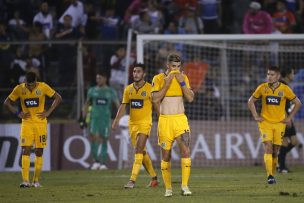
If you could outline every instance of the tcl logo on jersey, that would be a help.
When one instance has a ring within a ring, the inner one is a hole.
[[[39,105],[39,98],[28,98],[30,99],[26,99],[25,98],[24,103],[27,108],[35,107],[38,107]]]
[[[107,99],[103,98],[99,98],[97,99],[96,100],[96,105],[106,105],[107,103]]]
[[[138,99],[134,99],[132,100],[131,101],[131,108],[138,108],[136,109],[142,108],[144,103],[143,100]]]
[[[271,105],[280,105],[281,98],[280,97],[272,96],[266,96],[266,104]]]

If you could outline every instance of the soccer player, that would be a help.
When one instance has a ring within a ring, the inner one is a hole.
[[[267,174],[267,180],[268,184],[273,184],[277,182],[274,177],[277,163],[278,163],[278,155],[279,149],[282,144],[282,140],[285,130],[286,124],[290,126],[292,119],[301,106],[301,102],[289,87],[283,83],[279,82],[280,76],[280,71],[279,67],[275,66],[270,66],[267,71],[267,82],[260,84],[252,95],[248,101],[248,106],[253,116],[254,120],[258,122],[259,129],[262,140],[264,147],[264,158],[265,166]],[[293,109],[290,114],[286,116],[285,111],[286,100],[292,101],[295,105]],[[259,115],[256,110],[255,103],[258,99],[262,99],[262,105],[261,114]]]
[[[105,164],[107,159],[107,144],[108,138],[110,134],[111,121],[112,105],[113,103],[118,109],[119,105],[119,101],[115,90],[107,85],[107,75],[100,72],[96,74],[96,81],[97,85],[88,89],[87,98],[83,110],[83,118],[86,118],[90,104],[91,106],[90,119],[90,124],[89,128],[90,130],[90,134],[89,138],[91,143],[91,150],[94,161],[91,167],[91,170],[103,170],[107,169]],[[100,143],[102,143],[101,155],[98,154],[98,148]]]
[[[297,145],[298,141],[296,135],[296,130],[293,122],[291,120],[291,125],[287,125],[286,128],[282,143],[282,145],[279,152],[278,159],[279,164],[278,171],[278,172],[283,173],[287,173],[290,171],[289,170],[286,166],[285,161],[287,153],[295,146]],[[285,84],[287,85],[294,80],[294,69],[292,68],[286,68],[282,70],[281,71],[281,77],[280,81]],[[287,114],[289,114],[293,107],[293,103],[289,101],[286,101],[286,105],[285,110]]]
[[[25,82],[17,85],[6,99],[5,98],[4,105],[19,118],[22,119],[20,137],[22,152],[22,177],[23,181],[20,185],[21,188],[34,187],[40,187],[39,179],[43,164],[43,150],[47,145],[47,119],[49,116],[62,100],[60,95],[45,83],[41,82],[37,82],[37,75],[33,72],[26,73]],[[30,158],[30,153],[34,143],[35,149],[34,174],[31,186],[29,180]],[[53,103],[47,111],[45,108],[45,97],[47,96],[54,99]],[[21,111],[16,108],[14,104],[18,100],[20,101]]]
[[[114,130],[117,126],[121,117],[125,114],[127,104],[130,108],[129,132],[132,144],[135,149],[134,163],[133,164],[132,172],[129,182],[123,187],[128,188],[135,188],[135,183],[141,167],[143,165],[146,170],[151,177],[151,180],[148,186],[152,187],[156,187],[158,185],[157,176],[155,172],[150,158],[145,148],[147,139],[148,139],[152,125],[152,106],[151,91],[152,87],[150,83],[149,83],[144,80],[146,68],[144,64],[139,63],[134,65],[133,72],[133,78],[134,82],[126,87],[123,94],[123,100],[120,106],[115,119],[114,120],[112,126]]]
[[[159,115],[158,128],[159,143],[162,153],[161,170],[166,190],[164,196],[169,197],[173,195],[171,183],[171,150],[173,142],[176,140],[181,153],[182,183],[181,185],[182,195],[188,196],[192,194],[188,186],[188,182],[190,175],[191,164],[189,144],[190,146],[190,130],[187,118],[184,112],[184,97],[188,102],[192,102],[194,98],[194,94],[190,87],[188,77],[181,72],[181,58],[177,55],[171,54],[167,56],[167,69],[165,73],[161,73],[155,76],[154,76],[152,84],[152,97],[153,103],[159,105],[160,117]]]

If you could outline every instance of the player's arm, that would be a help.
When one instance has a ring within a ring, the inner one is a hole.
[[[112,124],[112,129],[113,129],[117,128],[119,121],[124,114],[125,114],[126,110],[126,105],[128,104],[124,103],[121,103],[119,107],[115,118]]]
[[[164,86],[158,91],[156,91],[152,92],[152,101],[153,103],[157,103],[161,101],[164,97],[170,86],[171,82],[175,75],[175,73],[170,73],[169,75],[164,78]]]
[[[84,105],[82,109],[82,116],[85,120],[88,110],[88,109],[92,102],[90,101],[92,101],[90,97],[87,97],[87,98]]]
[[[179,83],[180,83],[183,93],[184,96],[188,102],[192,102],[194,99],[194,92],[186,85],[185,76],[181,73],[177,73],[175,76]]]
[[[248,108],[249,108],[251,112],[253,117],[254,117],[254,120],[259,122],[263,121],[263,118],[260,117],[256,110],[255,103],[258,99],[252,96],[251,96],[248,101]]]
[[[61,103],[62,99],[61,95],[56,92],[55,92],[53,96],[50,98],[54,99],[52,103],[52,104],[48,110],[40,113],[37,113],[37,117],[41,119],[43,119],[49,117],[50,114],[55,110],[57,106]]]
[[[160,102],[152,102],[152,104],[153,108],[157,115],[158,118],[160,114]]]
[[[293,102],[294,104],[294,108],[292,110],[283,122],[287,124],[289,124],[292,120],[296,113],[301,107],[302,104],[298,97],[297,97],[290,102]]]
[[[14,101],[13,101],[8,97],[7,97],[4,102],[4,106],[12,113],[16,115],[18,117],[22,119],[26,119],[30,117],[30,114],[29,113],[19,112],[17,108],[14,105]]]

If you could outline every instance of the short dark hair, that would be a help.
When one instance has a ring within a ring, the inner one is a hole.
[[[292,72],[293,70],[294,72],[294,68],[292,67],[284,67],[281,71],[281,76],[284,77],[285,77],[291,74]]]
[[[104,77],[108,79],[108,73],[107,75],[104,71],[100,71],[100,70],[96,72],[96,75],[99,75]]]
[[[182,62],[180,56],[176,54],[169,54],[167,57],[167,63],[174,62]]]
[[[36,73],[32,72],[27,72],[25,76],[27,84],[28,83],[32,83],[37,81],[37,77]]]
[[[135,65],[134,63],[133,70],[135,67],[139,67],[142,68],[143,72],[147,71],[146,70],[146,68],[145,64],[141,63],[136,63]]]
[[[280,73],[280,68],[277,66],[270,66],[269,65],[268,70],[278,72],[276,73]]]

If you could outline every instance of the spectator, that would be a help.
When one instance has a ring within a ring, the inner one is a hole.
[[[116,89],[117,94],[120,98],[121,99],[125,83],[126,83],[126,74],[128,74],[126,68],[126,51],[124,47],[119,47],[116,51],[114,55],[113,54],[110,60],[111,70],[110,86],[114,87],[115,91]],[[130,67],[135,61],[135,59],[131,57],[130,60]]]
[[[196,15],[196,11],[195,7],[187,7],[186,10],[187,10],[185,14],[186,15],[181,16],[179,20],[179,28],[181,28],[185,30],[186,34],[201,34],[205,31],[203,31],[204,28],[202,20]]]
[[[2,87],[5,87],[9,85],[9,83],[7,75],[9,75],[10,69],[9,70],[10,65],[10,61],[12,57],[12,54],[10,50],[11,46],[9,43],[5,44],[0,44],[0,60],[1,64],[0,73],[0,83]],[[5,23],[2,21],[0,21],[0,41],[1,43],[5,42],[10,42],[11,40],[11,39],[9,35],[6,31],[7,27]]]
[[[8,23],[9,31],[11,34],[13,39],[16,40],[26,40],[28,35],[29,29],[26,25],[26,22],[20,17],[20,13],[17,9],[14,13],[14,18],[10,19]]]
[[[293,33],[293,28],[295,27],[296,23],[296,19],[293,13],[287,10],[286,7],[286,3],[283,1],[278,1],[276,5],[276,13],[275,11],[272,17],[274,27],[279,31],[282,33],[286,34],[289,33]]]
[[[140,11],[147,9],[149,0],[133,0],[129,7],[127,9],[125,13],[124,19],[124,23],[127,23],[125,24],[130,25],[132,23],[134,16],[135,16],[139,15]],[[135,18],[137,18],[136,16]]]
[[[249,8],[249,9],[246,14],[243,21],[243,32],[246,34],[271,34],[273,31],[272,20],[270,15],[264,11],[261,11],[261,4],[257,2],[254,1],[250,3]]]
[[[47,39],[50,39],[52,35],[53,31],[53,18],[51,14],[49,12],[49,7],[48,2],[45,1],[41,3],[40,8],[40,12],[39,12],[34,16],[33,23],[34,25],[37,21],[38,22],[42,25],[42,28],[43,32]]]
[[[105,14],[101,19],[102,23],[101,28],[101,39],[104,40],[117,40],[119,32],[118,34],[119,29],[120,19],[119,17],[115,15],[115,11],[114,8],[107,8],[105,12]]]
[[[138,18],[133,22],[132,27],[134,30],[141,34],[151,34],[158,33],[160,29],[157,24],[155,24],[152,22],[150,17],[147,11],[141,11]]]
[[[199,0],[199,4],[200,18],[202,19],[204,26],[204,30],[206,34],[215,34],[220,33],[221,21],[221,1],[219,0]]]
[[[64,22],[64,16],[68,15],[72,17],[72,21],[71,23],[72,27],[77,28],[79,28],[80,32],[84,34],[85,32],[86,19],[84,11],[84,7],[82,2],[77,0],[68,0],[70,1],[70,5],[69,6],[60,18],[59,21],[59,23],[63,24]]]

